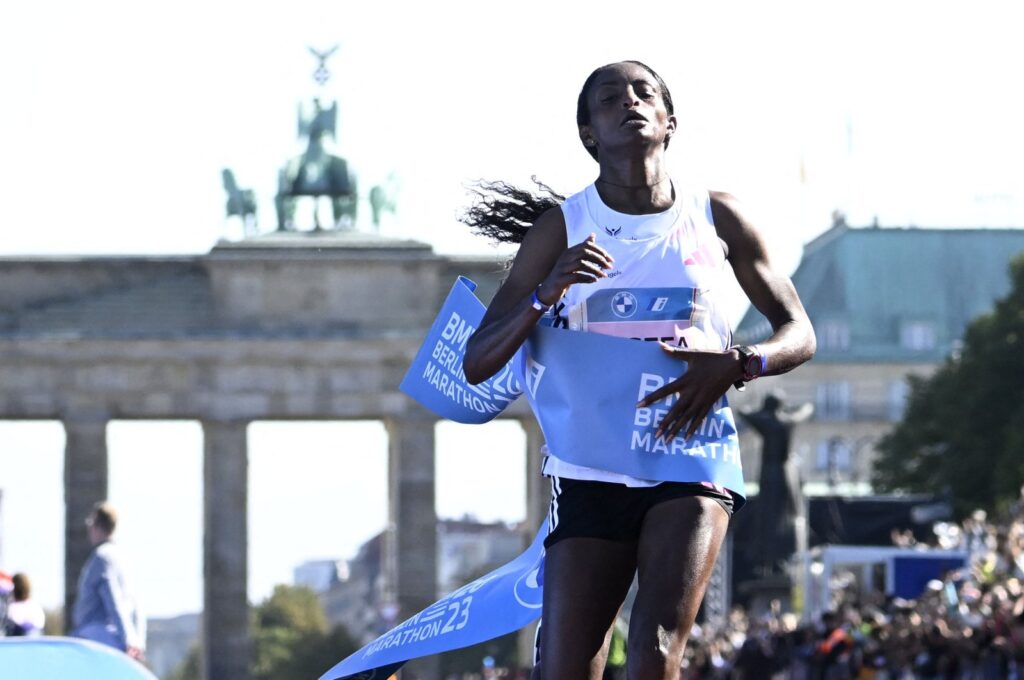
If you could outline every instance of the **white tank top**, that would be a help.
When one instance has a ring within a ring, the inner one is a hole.
[[[648,215],[633,215],[616,212],[604,204],[593,184],[571,196],[561,206],[566,224],[567,245],[573,246],[595,233],[597,243],[615,258],[607,277],[593,283],[572,285],[553,311],[555,327],[643,340],[663,340],[671,344],[698,349],[723,350],[731,346],[731,332],[725,312],[717,301],[726,255],[713,223],[708,192],[685,192],[675,186],[675,201],[667,211]],[[629,486],[655,486],[659,482],[567,463],[544,446],[543,475],[619,483]]]

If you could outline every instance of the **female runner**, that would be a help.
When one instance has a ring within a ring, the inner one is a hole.
[[[772,269],[762,236],[742,215],[733,197],[723,193],[686,193],[668,177],[664,155],[676,127],[671,96],[663,80],[648,66],[631,61],[600,67],[587,78],[578,97],[577,120],[581,143],[600,165],[595,184],[566,200],[554,193],[539,197],[501,183],[482,185],[491,194],[471,208],[463,220],[487,236],[522,242],[508,276],[468,344],[463,367],[469,382],[478,383],[493,375],[507,363],[551,306],[556,306],[556,327],[661,341],[663,349],[686,362],[686,374],[642,400],[642,408],[670,396],[676,399],[655,433],[666,441],[694,434],[717,400],[736,382],[787,372],[810,358],[816,349],[812,327],[789,279]],[[552,479],[553,498],[547,538],[537,676],[546,680],[598,679],[602,676],[611,626],[636,573],[639,587],[630,620],[627,673],[631,680],[678,678],[686,640],[698,611],[735,502],[730,491],[696,478],[691,483],[644,480],[560,461],[557,451],[546,451],[543,473]],[[727,322],[715,299],[714,283],[727,258],[749,300],[772,323],[773,335],[754,347],[733,347]],[[587,300],[602,298],[626,318],[641,304],[670,305],[674,289],[693,300],[691,319],[630,325],[629,319],[603,318]],[[627,289],[634,292],[657,289],[659,296],[646,303],[614,292]],[[614,366],[580,366],[579,371],[614,370]]]

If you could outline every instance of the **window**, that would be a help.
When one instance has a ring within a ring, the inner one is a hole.
[[[850,419],[850,390],[848,381],[823,382],[817,386],[816,413],[817,420],[834,421],[844,421]]]
[[[905,380],[889,382],[888,391],[888,415],[890,421],[896,422],[902,419],[904,414],[909,393],[909,386]]]
[[[820,323],[816,333],[823,349],[838,351],[844,351],[849,349],[850,339],[849,326],[845,321],[833,320]]]
[[[926,351],[934,349],[936,345],[936,334],[934,324],[927,321],[905,321],[901,323],[900,332],[900,343],[902,348],[917,351]]]
[[[840,438],[835,437],[818,442],[816,461],[816,471],[849,472],[852,468],[852,458],[850,446],[846,441]]]

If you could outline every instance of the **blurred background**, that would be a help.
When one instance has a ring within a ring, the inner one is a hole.
[[[0,570],[32,574],[35,596],[59,622],[75,516],[66,501],[68,421],[101,417],[106,494],[122,514],[119,540],[131,558],[150,626],[149,662],[160,677],[192,677],[203,597],[204,428],[196,409],[246,422],[246,503],[245,553],[246,598],[264,614],[291,597],[323,609],[307,627],[324,640],[341,628],[354,644],[370,639],[407,607],[383,584],[389,530],[389,463],[404,407],[394,387],[454,273],[476,273],[486,301],[511,250],[486,243],[456,222],[470,181],[482,178],[529,184],[532,175],[567,195],[593,181],[596,168],[575,134],[575,97],[591,69],[614,60],[639,59],[656,69],[672,90],[680,125],[669,154],[676,182],[733,192],[764,232],[776,267],[792,275],[819,335],[815,362],[786,378],[757,383],[735,401],[736,409],[756,411],[774,387],[788,410],[813,405],[786,445],[787,495],[799,491],[788,580],[735,549],[714,625],[724,630],[732,604],[807,617],[838,606],[807,591],[832,565],[814,546],[893,544],[892,529],[935,544],[971,516],[994,545],[972,544],[964,569],[995,551],[1014,580],[1016,526],[1009,517],[1024,478],[1019,462],[1024,414],[1010,407],[1019,391],[1020,264],[1015,289],[1009,265],[1024,248],[1024,106],[1013,83],[1024,54],[1019,38],[1020,10],[1012,3],[649,3],[524,3],[513,5],[295,2],[273,7],[241,3],[23,3],[0,10],[0,460]],[[436,551],[436,593],[444,593],[516,555],[536,525],[544,494],[528,474],[535,436],[524,415],[481,426],[430,423],[437,537],[420,549]],[[428,673],[491,673],[524,661],[514,640]],[[344,376],[282,387],[289,400],[224,415],[218,398],[253,404],[280,379],[343,372]],[[761,439],[748,427],[742,432],[746,473],[754,493],[762,478]],[[763,320],[732,290],[738,338],[764,337]],[[865,574],[889,557],[861,557],[844,586],[886,590]],[[344,160],[333,188],[299,171],[328,157]],[[206,390],[201,409],[163,384],[183,385],[178,370]],[[305,255],[352,273],[335,280],[304,259]],[[285,677],[257,653],[253,677]],[[299,404],[304,391],[316,391],[327,407]],[[734,630],[714,650],[744,648]],[[260,614],[252,634],[258,650],[273,647],[261,636]],[[362,360],[378,368],[344,373]],[[127,358],[134,373],[110,367]]]

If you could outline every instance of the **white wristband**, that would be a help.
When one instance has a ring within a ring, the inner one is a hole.
[[[548,305],[542,302],[537,294],[537,288],[532,292],[530,300],[532,308],[542,313],[546,313],[551,307],[551,305]]]

